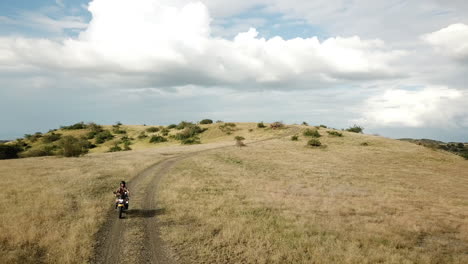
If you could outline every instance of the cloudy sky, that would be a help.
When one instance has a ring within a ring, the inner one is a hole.
[[[214,0],[1,0],[0,5],[0,138],[10,139],[30,133],[81,121],[111,124],[120,121],[127,124],[170,124],[184,120],[195,121],[205,118],[229,121],[283,121],[287,123],[307,122],[341,128],[356,124],[365,127],[365,131],[395,138],[406,137],[439,139],[446,141],[468,141],[468,1],[461,0]]]

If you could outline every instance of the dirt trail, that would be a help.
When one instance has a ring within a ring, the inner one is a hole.
[[[118,219],[116,210],[109,211],[106,223],[97,234],[97,242],[95,248],[95,254],[90,263],[172,263],[171,259],[167,256],[164,244],[160,238],[157,215],[163,213],[163,209],[158,207],[156,202],[157,190],[160,180],[178,162],[184,159],[209,151],[234,146],[218,146],[206,149],[182,154],[175,154],[151,166],[140,173],[128,183],[129,189],[131,193],[130,208],[124,219]],[[271,138],[249,142],[249,145],[280,138],[297,133],[299,129],[294,127],[282,135]]]

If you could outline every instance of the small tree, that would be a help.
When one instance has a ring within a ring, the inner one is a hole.
[[[308,126],[308,123],[304,121],[303,123],[302,121],[302,125],[307,126]]]
[[[257,123],[257,128],[265,128],[266,127],[264,123],[262,122],[264,121]]]

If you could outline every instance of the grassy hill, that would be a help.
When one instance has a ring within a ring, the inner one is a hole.
[[[204,131],[193,135],[203,144],[183,145],[177,135],[186,129],[164,127],[155,132],[147,132],[148,126],[118,126],[127,133],[114,133],[112,126],[104,126],[115,138],[96,145],[96,138],[86,139],[97,147],[89,149],[89,153],[81,157],[65,158],[58,156],[0,160],[0,179],[6,187],[0,207],[0,263],[82,263],[88,260],[92,251],[94,235],[102,224],[113,198],[111,192],[120,179],[130,179],[139,171],[153,163],[177,154],[210,148],[218,148],[179,162],[161,182],[158,200],[165,213],[159,216],[163,226],[162,237],[168,244],[174,258],[181,263],[468,263],[468,235],[468,162],[461,157],[442,150],[427,148],[421,145],[369,135],[308,126],[290,125],[280,129],[258,128],[256,123],[236,123],[232,126],[221,123],[199,125]],[[90,128],[52,131],[62,137],[69,135],[79,138],[88,135]],[[130,138],[132,150],[107,153],[117,139],[119,147],[124,136]],[[32,149],[48,143],[23,139]],[[245,147],[235,147],[235,135],[245,138]],[[160,143],[149,143],[151,136],[162,136],[168,140]],[[321,146],[310,146],[309,141],[320,140]],[[137,138],[143,131],[148,137]],[[163,128],[169,129],[169,133],[164,136]],[[298,140],[291,140],[295,134]]]

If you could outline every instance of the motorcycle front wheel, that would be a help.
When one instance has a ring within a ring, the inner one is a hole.
[[[122,217],[123,213],[123,206],[120,206],[119,209],[119,219],[123,218],[123,215]]]

